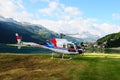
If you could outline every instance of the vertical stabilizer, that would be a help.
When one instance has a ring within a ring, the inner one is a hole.
[[[17,44],[19,45],[18,48],[19,50],[21,47],[21,38],[18,34],[17,32],[15,35],[16,36]]]
[[[17,43],[20,44],[21,42],[21,37],[17,34],[19,33],[14,34],[16,35]]]

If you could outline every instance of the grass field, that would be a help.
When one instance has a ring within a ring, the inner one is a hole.
[[[49,54],[29,54],[2,54],[1,52],[0,57],[0,80],[120,80],[120,54],[91,54],[79,55],[73,56],[72,54],[73,58],[71,60],[67,60],[68,56],[65,57],[65,59],[61,59],[57,54],[53,55],[56,57],[53,59],[51,59],[51,55]]]

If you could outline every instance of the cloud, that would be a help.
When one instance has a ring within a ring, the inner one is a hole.
[[[47,28],[56,32],[63,33],[81,33],[85,31],[88,31],[93,34],[96,33],[96,35],[100,35],[100,32],[97,31],[98,28],[95,26],[94,28],[93,25],[94,27],[93,23],[94,25],[97,21],[98,20],[89,18],[85,19],[83,18],[83,14],[78,8],[69,6],[65,6],[64,4],[61,4],[57,2],[50,2],[48,3],[49,5],[47,8],[39,9],[39,12],[45,14],[45,15],[57,18],[57,21],[51,20],[45,19],[47,20],[34,21],[35,24],[41,24],[47,27]]]
[[[41,13],[44,14],[46,16],[52,17],[57,19],[58,20],[62,20],[60,19],[65,20],[69,20],[73,19],[77,17],[81,17],[82,16],[82,12],[80,12],[80,10],[78,8],[69,6],[67,7],[63,4],[61,4],[57,1],[53,1],[49,0],[48,3],[49,6],[45,8],[39,9],[40,15]]]
[[[73,34],[77,33],[81,34],[83,35],[78,37],[82,37],[85,35],[83,34],[81,33],[85,32],[86,31],[94,35],[97,35],[102,37],[103,36],[111,33],[118,32],[120,31],[120,26],[118,25],[116,25],[108,23],[98,24],[98,22],[96,20],[92,19],[83,19],[85,20],[81,19],[73,19],[75,20],[67,21],[62,21],[64,20],[59,21],[47,20],[43,20],[35,21],[32,23],[39,24],[44,25],[44,26],[53,31],[61,33]]]
[[[120,13],[113,13],[112,16],[113,19],[116,20],[120,20]]]
[[[70,15],[77,16],[81,15],[81,13],[78,8],[72,7],[65,7],[64,9],[65,13],[66,13]]]
[[[47,15],[52,16],[54,11],[56,10],[58,5],[57,4],[56,2],[51,2],[50,1],[49,6],[48,8],[40,9],[39,12],[43,12],[42,13]]]
[[[25,9],[23,5],[23,4],[22,0],[0,0],[0,15],[5,17],[8,18],[14,18],[15,20],[22,21],[26,21],[30,20],[30,16],[31,18],[32,14],[28,13]]]
[[[97,26],[99,31],[100,31],[102,35],[107,34],[118,32],[120,31],[120,26],[119,25],[115,25],[110,23],[105,23],[96,25]]]
[[[57,21],[51,20],[53,21],[46,19],[48,20],[43,20],[41,24],[44,25],[51,30],[58,32],[69,33],[81,33],[85,31],[88,31],[89,33],[101,36],[103,36],[107,34],[110,34],[111,33],[120,31],[120,26],[105,22],[100,24],[99,25],[99,21],[98,19],[90,18],[84,18],[84,16],[82,12],[82,10],[81,12],[78,8],[70,6],[65,6],[65,5],[58,2],[48,2],[49,6],[47,8],[39,9],[39,12],[45,14],[46,16],[50,16],[54,18],[57,18]],[[119,14],[115,14],[112,16],[116,17],[120,17],[120,15]],[[41,21],[37,21],[39,22],[37,23],[40,23]],[[34,21],[36,24],[37,22]]]
[[[33,21],[33,23],[37,24],[41,24],[48,28],[48,29],[52,30],[56,32],[58,32],[61,33],[59,32],[64,33],[80,33],[84,31],[94,31],[92,29],[94,28],[90,27],[93,25],[91,24],[95,22],[95,20],[86,19],[86,20],[79,19],[75,18],[77,19],[67,21],[65,20],[54,21],[50,20],[45,20]]]

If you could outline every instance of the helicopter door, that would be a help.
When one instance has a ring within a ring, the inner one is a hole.
[[[67,48],[69,52],[76,52],[76,50],[73,44],[67,44]]]

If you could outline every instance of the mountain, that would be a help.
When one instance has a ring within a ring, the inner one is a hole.
[[[21,23],[16,21],[11,18],[7,19],[3,17],[0,17],[0,34],[1,32],[0,37],[0,43],[16,43],[15,34],[15,33],[19,33],[17,34],[21,35],[23,41],[32,42],[40,43],[44,43],[46,40],[51,38],[52,37],[56,37],[56,34],[55,36],[54,32],[48,30],[42,26],[40,25],[35,25],[28,23]]]
[[[79,34],[81,34],[80,38],[84,39],[85,42],[89,41],[87,42],[95,41],[100,38],[98,35],[91,34],[91,33],[87,31],[84,31]]]
[[[120,32],[116,33],[113,33],[105,36],[97,40],[97,41],[99,44],[104,43],[106,44],[106,47],[120,47]]]
[[[18,22],[11,18],[5,18],[1,16],[0,17],[0,43],[13,44],[15,44],[17,42],[15,38],[15,33],[17,33],[22,37],[22,41],[29,42],[33,42],[42,44],[46,42],[48,40],[49,40],[54,37],[58,38],[60,36],[56,34],[58,33],[56,33],[47,29],[41,25],[37,25],[29,23],[23,22],[25,23]],[[80,40],[80,39],[67,36],[65,36],[63,37],[71,41],[76,41]]]

